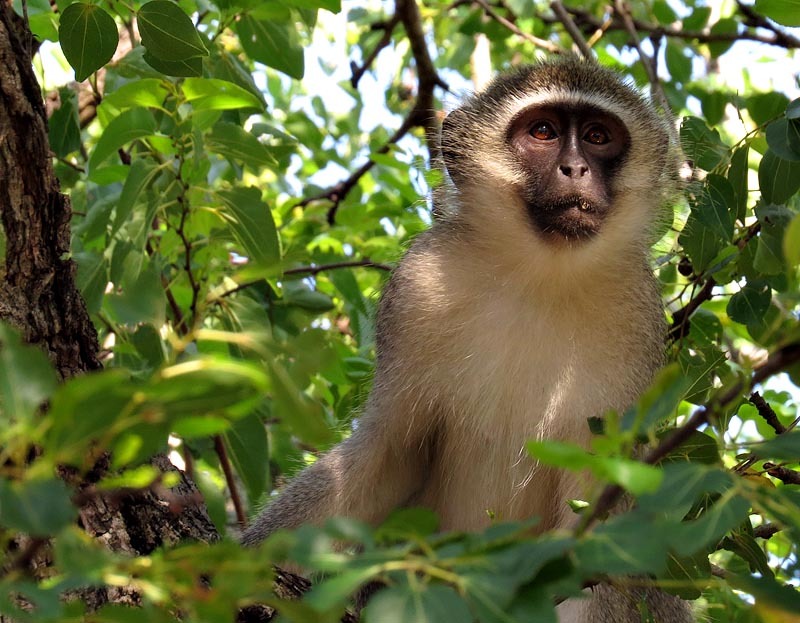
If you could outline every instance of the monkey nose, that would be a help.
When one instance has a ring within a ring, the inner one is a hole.
[[[559,165],[559,169],[563,175],[571,178],[574,177],[579,178],[584,176],[588,171],[588,166],[582,163],[577,163],[573,164],[565,164]]]

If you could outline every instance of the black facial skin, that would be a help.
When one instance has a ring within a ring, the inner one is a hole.
[[[507,141],[526,174],[526,180],[518,190],[527,207],[534,228],[548,239],[569,241],[587,239],[597,234],[613,203],[612,180],[628,152],[630,136],[624,125],[616,116],[590,106],[550,105],[530,107],[521,112],[511,123],[507,135]]]

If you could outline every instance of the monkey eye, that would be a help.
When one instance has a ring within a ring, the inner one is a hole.
[[[584,136],[583,140],[592,144],[599,145],[607,144],[611,140],[609,135],[605,129],[599,126],[595,126],[588,129]]]
[[[547,141],[555,139],[558,135],[552,125],[546,121],[541,121],[534,124],[529,131],[530,136],[538,140]]]

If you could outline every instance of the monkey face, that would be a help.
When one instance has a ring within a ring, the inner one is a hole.
[[[627,155],[630,143],[630,136],[624,124],[613,114],[588,105],[555,104],[532,106],[519,112],[508,126],[506,141],[518,166],[523,171],[517,189],[527,209],[529,218],[535,229],[546,238],[573,240],[588,239],[598,233],[614,202],[614,189],[612,181]]]

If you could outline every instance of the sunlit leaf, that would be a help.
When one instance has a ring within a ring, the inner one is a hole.
[[[75,71],[76,80],[83,81],[92,73],[108,63],[116,50],[119,39],[115,21],[104,9],[96,4],[74,3],[67,7],[61,15],[59,27],[59,40],[65,56]]]

